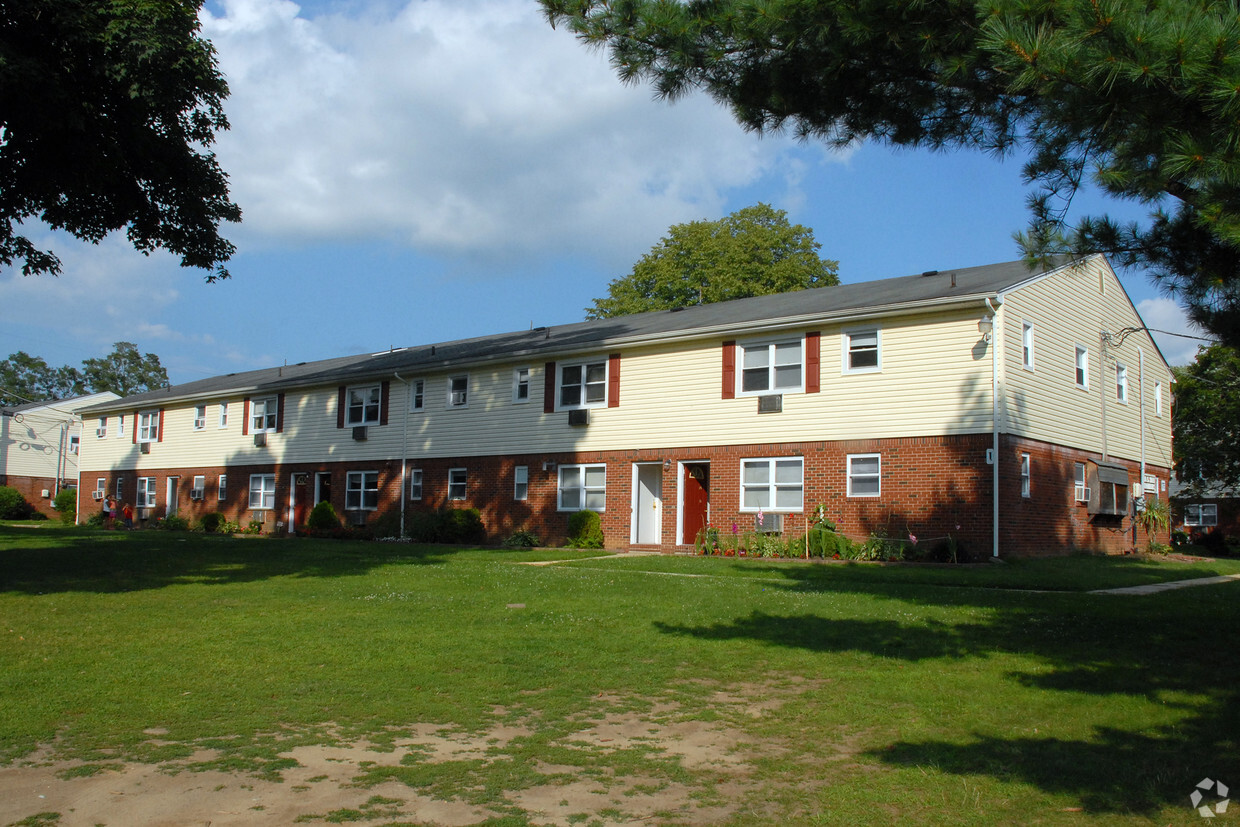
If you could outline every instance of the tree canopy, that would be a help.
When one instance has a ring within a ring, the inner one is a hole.
[[[240,221],[240,209],[229,200],[227,178],[207,148],[218,131],[229,127],[222,106],[229,89],[217,68],[213,46],[198,35],[200,0],[24,0],[0,3],[0,266],[20,265],[24,274],[60,273],[60,261],[51,251],[39,249],[26,235],[25,222],[32,220],[96,244],[111,232],[124,229],[132,246],[146,254],[159,247],[180,256],[182,265],[208,269],[207,281],[228,277],[223,265],[235,248],[218,234],[221,221]]]
[[[117,342],[109,356],[84,360],[80,369],[68,366],[53,369],[44,359],[19,351],[0,361],[0,404],[16,406],[29,401],[48,401],[99,392],[110,391],[122,396],[153,390],[167,385],[169,380],[158,356],[152,353],[140,354],[132,342]]]
[[[717,221],[696,221],[672,226],[665,237],[637,262],[629,275],[610,282],[607,297],[595,299],[593,307],[587,309],[588,318],[602,318],[838,284],[837,262],[820,258],[811,228],[789,224],[786,212],[761,203],[737,211]]]
[[[659,94],[672,99],[698,87],[729,108],[742,125],[760,131],[791,127],[800,135],[843,145],[866,138],[901,146],[960,147],[1026,155],[1032,225],[1017,237],[1032,264],[1057,253],[1105,252],[1120,266],[1140,267],[1183,303],[1194,321],[1229,343],[1240,344],[1240,13],[1234,0],[1007,0],[895,3],[878,0],[732,0],[686,3],[663,0],[539,0],[551,25],[565,26],[586,43],[606,50],[623,81],[650,83]],[[1149,221],[1121,224],[1104,215],[1067,222],[1072,196],[1088,178],[1110,195],[1149,206]]]
[[[1204,494],[1206,489],[1221,486],[1240,491],[1240,351],[1218,344],[1200,349],[1196,362],[1188,366],[1175,369],[1176,383],[1173,417],[1173,438],[1177,476],[1195,494]]]

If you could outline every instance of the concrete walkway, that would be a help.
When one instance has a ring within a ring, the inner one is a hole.
[[[1091,591],[1090,594],[1148,595],[1181,588],[1214,584],[1237,580],[1240,580],[1240,574],[1232,574],[1219,576],[1167,582],[1139,586]]]

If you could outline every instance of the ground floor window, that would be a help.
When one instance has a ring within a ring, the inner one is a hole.
[[[467,493],[467,468],[454,468],[449,470],[448,483],[448,496],[450,500],[462,500],[466,499]]]
[[[272,509],[275,505],[275,474],[255,474],[250,476],[249,497],[249,509]]]
[[[881,495],[881,454],[862,454],[860,455],[847,455],[847,497],[877,497]]]
[[[346,510],[378,510],[378,473],[371,471],[363,472],[348,472],[346,479],[346,491],[345,504]]]
[[[217,497],[220,502],[226,500],[227,490],[227,474],[221,474],[218,479],[218,492]]]
[[[140,508],[154,508],[156,505],[156,477],[138,477],[137,484],[136,505]],[[121,485],[119,478],[117,482],[118,496],[119,499]]]
[[[423,473],[421,469],[413,469],[409,471],[409,495],[411,500],[421,500],[423,496]]]
[[[587,465],[570,465],[560,466],[558,470],[558,510],[563,511],[591,510],[601,512],[605,510],[606,487],[606,464],[589,464]]]
[[[193,479],[191,491],[191,499],[198,500],[204,499],[205,493],[205,476],[195,476]]]
[[[520,501],[528,500],[528,466],[516,466],[514,470],[514,499]]]
[[[746,459],[741,461],[741,512],[755,512],[761,510],[770,510],[778,512],[801,511],[803,507],[803,460],[799,458],[766,458],[762,459]]]
[[[1077,502],[1085,502],[1089,500],[1090,496],[1090,491],[1087,486],[1086,475],[1086,468],[1085,463],[1077,462],[1074,465],[1074,496]]]
[[[1186,504],[1184,511],[1184,522],[1185,526],[1204,527],[1210,527],[1217,526],[1217,504],[1203,504]]]

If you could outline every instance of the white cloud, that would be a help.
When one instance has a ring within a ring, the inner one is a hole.
[[[1173,365],[1185,365],[1195,361],[1198,346],[1205,344],[1201,339],[1184,337],[1201,337],[1205,335],[1201,329],[1189,321],[1183,308],[1172,299],[1164,297],[1157,297],[1140,301],[1137,305],[1137,309],[1148,328],[1154,331],[1152,335],[1167,361]]]

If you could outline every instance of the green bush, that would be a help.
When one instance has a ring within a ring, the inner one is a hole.
[[[223,514],[216,512],[206,514],[202,517],[200,525],[203,531],[209,533],[216,533],[222,525],[227,521]]]
[[[571,547],[578,548],[602,548],[604,544],[604,537],[601,527],[601,517],[597,512],[590,510],[583,510],[572,513],[569,518],[568,527],[569,535],[567,544]]]
[[[76,517],[77,497],[77,490],[73,488],[62,488],[56,495],[53,501],[53,508],[60,514],[60,519],[63,523],[70,524],[74,522]]]
[[[533,548],[541,545],[541,541],[538,535],[531,531],[525,529],[521,529],[516,531],[503,541],[501,545],[505,548]]]
[[[331,502],[324,500],[314,506],[307,520],[307,527],[314,529],[333,529],[339,527],[340,520]]]
[[[189,523],[187,519],[176,515],[171,515],[160,520],[156,523],[156,527],[162,530],[173,531],[189,531]]]
[[[435,543],[476,544],[485,541],[487,534],[478,508],[459,509],[441,508],[435,511],[419,511],[406,514],[407,535],[416,542]]]
[[[17,489],[7,486],[0,486],[0,519],[20,520],[30,519],[34,511],[33,507],[29,504]]]

